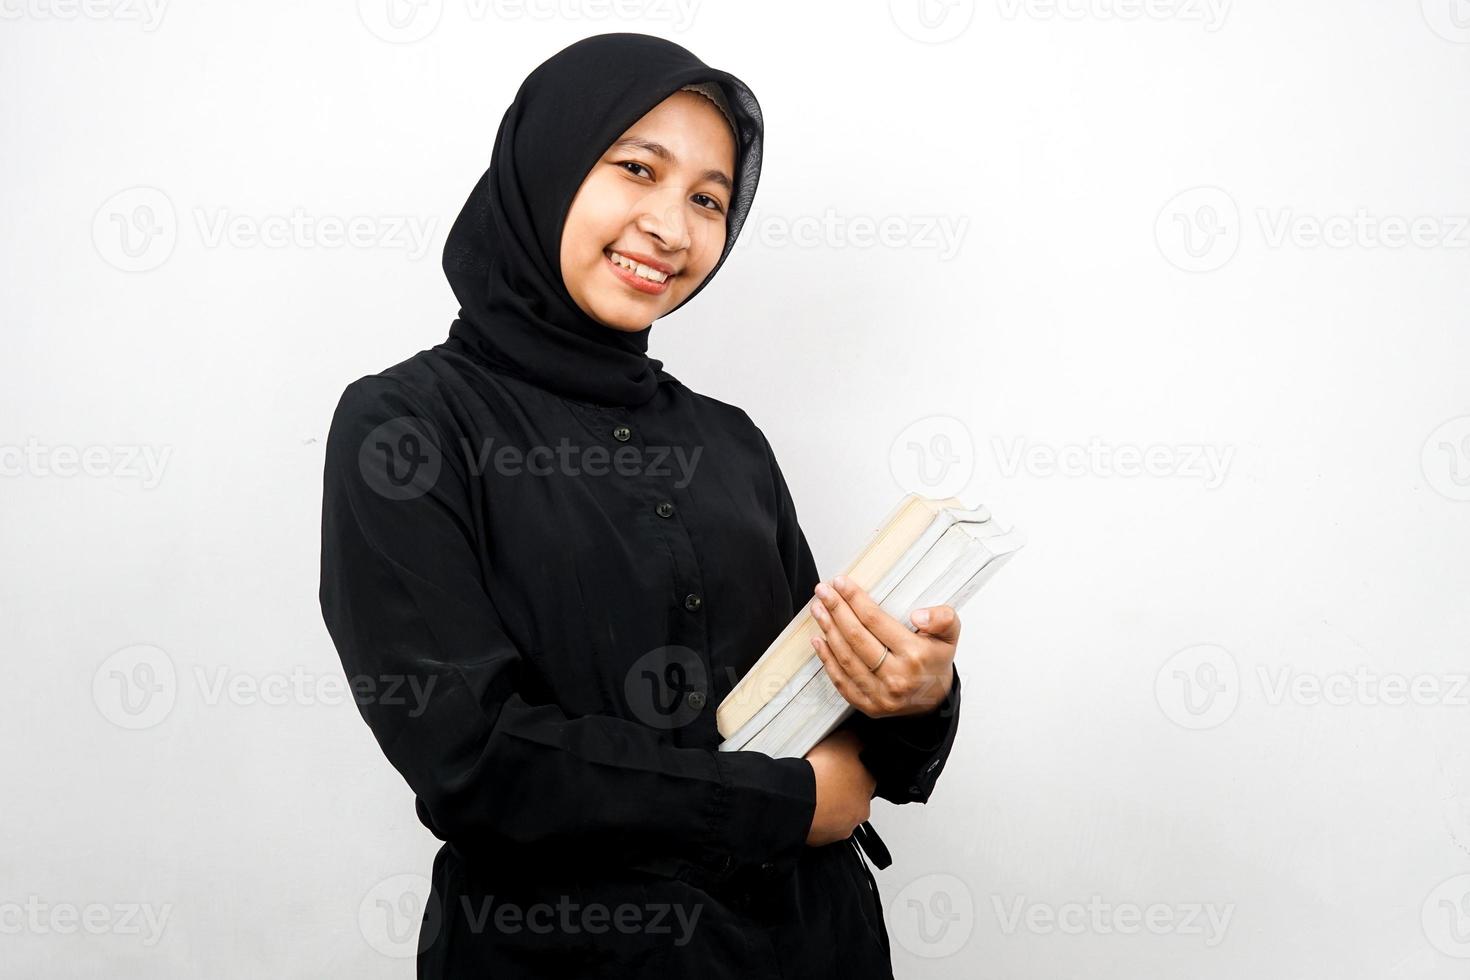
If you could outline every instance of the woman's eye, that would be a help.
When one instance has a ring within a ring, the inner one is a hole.
[[[647,165],[636,161],[618,161],[617,165],[635,176],[643,176],[654,177],[653,172]],[[723,213],[724,209],[717,200],[706,194],[696,194],[693,199],[703,208],[716,213]]]

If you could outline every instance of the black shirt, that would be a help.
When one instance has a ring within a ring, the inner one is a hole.
[[[420,976],[889,977],[888,941],[876,885],[853,839],[819,848],[805,845],[815,806],[814,772],[805,760],[718,752],[715,707],[811,595],[819,576],[785,481],[766,437],[742,409],[692,391],[653,362],[657,392],[637,405],[600,404],[546,389],[504,370],[453,334],[447,342],[346,387],[332,421],[326,452],[320,599],[325,621],[381,750],[415,792],[420,820],[442,841],[421,936]],[[960,687],[957,675],[946,703],[929,715],[877,720],[853,714],[880,797],[898,803],[927,801],[956,735]]]

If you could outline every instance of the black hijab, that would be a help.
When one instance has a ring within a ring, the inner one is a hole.
[[[661,378],[672,379],[646,351],[652,326],[630,333],[611,328],[586,315],[569,295],[560,272],[560,238],[566,214],[587,173],[617,137],[672,93],[692,82],[716,82],[725,96],[737,127],[735,188],[727,214],[727,239],[712,272],[678,306],[699,294],[727,258],[748,212],[760,174],[763,127],[759,104],[747,86],[732,74],[707,66],[685,48],[664,39],[636,33],[610,33],[585,38],[558,52],[530,73],[502,118],[488,167],[449,232],[442,265],[462,309],[450,329],[449,344],[558,394],[595,403],[634,406],[652,399]]]

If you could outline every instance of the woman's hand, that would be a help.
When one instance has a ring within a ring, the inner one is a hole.
[[[955,610],[947,604],[915,610],[911,617],[918,631],[911,631],[877,605],[868,594],[843,576],[835,577],[831,586],[818,582],[810,607],[824,634],[811,640],[838,692],[859,711],[872,718],[922,714],[933,710],[948,696],[961,624]]]
[[[839,729],[828,736],[810,750],[805,757],[812,766],[816,776],[816,807],[806,843],[811,846],[820,846],[847,839],[857,827],[869,818],[871,800],[876,790],[876,780],[860,760],[861,741],[851,729]]]

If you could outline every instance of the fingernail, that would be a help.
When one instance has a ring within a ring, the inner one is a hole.
[[[926,609],[914,610],[910,617],[913,623],[918,626],[924,626],[928,624],[930,619],[930,612]]]
[[[842,588],[846,588],[848,584],[848,580],[845,576],[839,575],[832,580],[834,586],[840,589]]]

